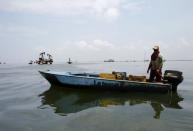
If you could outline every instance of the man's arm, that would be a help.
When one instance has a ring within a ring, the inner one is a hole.
[[[150,61],[147,71],[147,73],[149,73],[149,69],[150,70],[152,65],[151,61]]]

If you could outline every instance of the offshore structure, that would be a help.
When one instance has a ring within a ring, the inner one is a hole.
[[[66,63],[71,64],[72,64],[72,62],[70,58],[68,59],[70,60]]]
[[[33,64],[33,63],[42,65],[43,64],[52,64],[53,63],[53,59],[52,55],[48,54],[49,53],[46,54],[45,52],[41,52],[39,55],[39,56],[38,60],[32,61],[32,60],[27,64]],[[46,55],[47,57],[48,58],[45,57]]]

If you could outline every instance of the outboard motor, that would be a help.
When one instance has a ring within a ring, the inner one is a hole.
[[[183,80],[182,72],[174,70],[166,70],[164,74],[164,81],[168,81],[166,82],[172,85],[172,91],[176,91],[177,89],[178,84],[180,84]]]

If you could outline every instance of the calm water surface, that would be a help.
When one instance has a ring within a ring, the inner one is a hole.
[[[174,69],[183,71],[184,81],[179,85],[177,93],[165,94],[141,93],[89,90],[85,90],[66,89],[61,87],[51,86],[38,72],[38,70],[47,70],[47,69],[59,71],[86,72],[97,72],[125,71],[129,74],[142,75],[146,75],[146,69],[149,63],[137,62],[116,62],[112,63],[78,63],[70,65],[65,64],[51,65],[0,65],[0,131],[31,131],[33,130],[40,131],[44,130],[49,131],[110,131],[156,131],[192,131],[193,129],[193,62],[166,62],[164,68],[165,69]]]

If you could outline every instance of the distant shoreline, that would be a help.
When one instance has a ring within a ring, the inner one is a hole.
[[[106,63],[110,63],[123,62],[148,62],[151,60],[116,60],[112,62],[110,62],[104,61],[106,62],[102,61],[77,61],[73,63],[102,63],[100,62],[104,63],[102,62]],[[186,62],[184,61],[189,62],[193,62],[193,60],[187,60],[189,59],[185,60],[187,59],[182,60],[178,59],[180,60],[175,59],[177,60],[173,60],[167,59],[169,60],[164,60],[164,62],[179,62],[177,61],[182,62]],[[27,63],[1,63],[0,65],[19,65],[17,64],[21,65],[20,64],[24,65]],[[66,62],[55,62],[55,64],[63,64]]]
[[[165,60],[168,61],[193,61],[193,60]]]
[[[149,62],[151,60],[126,60],[124,61],[113,61],[116,62]],[[180,60],[163,60],[166,61],[193,61],[193,60],[182,60],[178,59]]]

